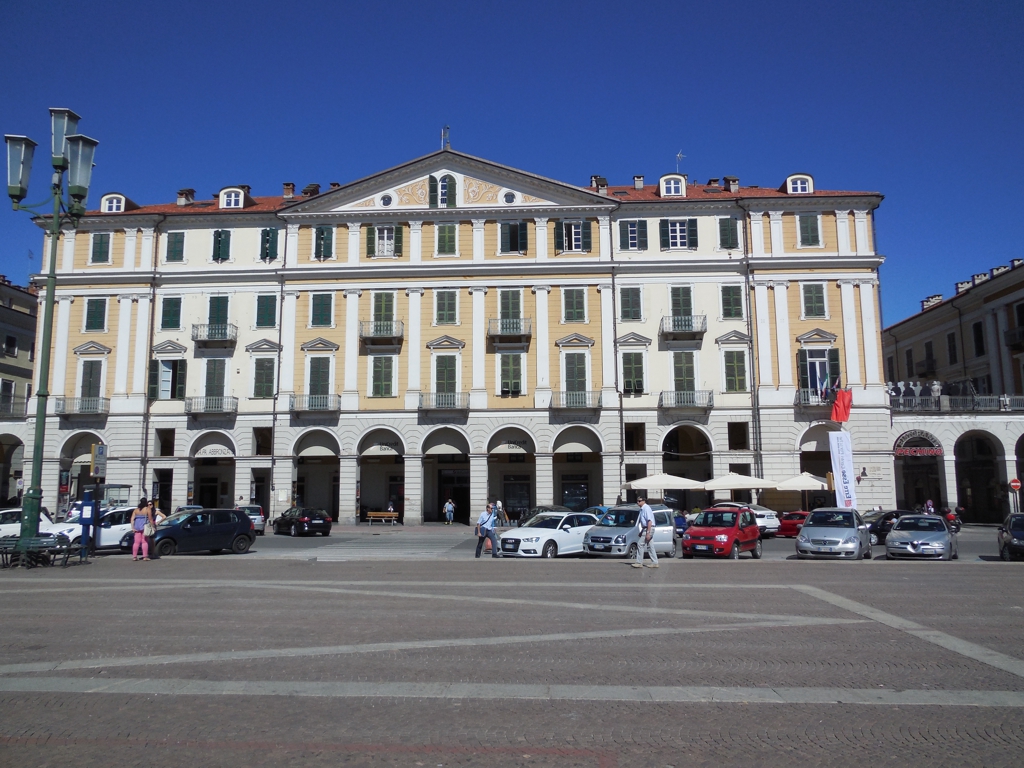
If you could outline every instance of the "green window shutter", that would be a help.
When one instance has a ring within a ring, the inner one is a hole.
[[[565,355],[565,377],[564,390],[568,392],[583,392],[587,390],[586,371],[586,355],[582,353],[570,353]]]
[[[583,289],[567,289],[565,292],[565,322],[581,322],[585,320],[585,294]]]
[[[501,390],[510,394],[521,392],[521,355],[517,354],[503,354],[501,357]]]
[[[661,219],[659,222],[660,240],[660,246],[661,250],[667,250],[670,248],[669,227],[669,221],[665,219]]]
[[[176,329],[180,328],[181,301],[181,297],[164,297],[162,300],[161,325],[161,330]]]
[[[687,317],[692,316],[692,293],[690,287],[671,287],[671,311],[673,317]]]
[[[329,226],[320,226],[315,229],[314,235],[315,239],[314,257],[319,260],[324,260],[332,258],[333,254],[333,228]]]
[[[644,390],[643,369],[643,357],[642,353],[635,352],[623,353],[622,359],[623,363],[623,387],[624,391],[639,393]]]
[[[589,253],[592,249],[592,238],[591,229],[592,221],[586,220],[581,223],[582,235],[582,250]]]
[[[393,358],[384,356],[373,357],[373,395],[379,397],[388,397],[392,396],[392,384]]]
[[[373,318],[374,322],[391,322],[394,318],[394,293],[388,292],[374,293],[373,314]]]
[[[309,390],[308,394],[312,396],[324,396],[330,394],[330,359],[326,357],[312,357],[309,361]]]
[[[453,291],[438,291],[436,294],[436,324],[454,324],[456,321],[456,293]]]
[[[695,391],[695,378],[694,353],[687,351],[674,352],[674,377],[675,391],[684,392],[691,392]]]
[[[799,350],[797,354],[797,361],[799,380],[799,389],[809,389],[808,355],[806,350]]]
[[[159,398],[159,384],[160,360],[149,360],[148,383],[148,399],[155,400]]]
[[[698,247],[697,219],[687,219],[687,248],[694,249]]]
[[[260,358],[255,360],[254,365],[254,381],[253,398],[268,398],[273,397],[275,393],[274,378],[275,360],[272,358]]]
[[[167,249],[166,262],[183,262],[183,257],[185,232],[173,232],[168,234],[167,239]]]
[[[746,382],[745,359],[744,353],[740,351],[726,351],[724,354],[725,357],[726,391],[731,392],[739,392],[746,391]]]
[[[840,352],[839,348],[830,348],[828,351],[828,369],[830,385],[838,387],[841,381]]]
[[[625,221],[620,221],[619,231],[620,237],[620,250],[627,250],[629,247],[629,222]]]
[[[799,215],[800,244],[805,247],[820,245],[818,225],[818,218],[816,214]]]
[[[738,237],[738,223],[735,219],[729,218],[720,218],[719,224],[720,248],[728,250],[739,248]]]
[[[554,246],[556,253],[564,251],[564,223],[556,219],[552,223],[554,230]]]
[[[86,305],[86,316],[85,331],[101,331],[105,329],[106,299],[88,299]]]
[[[500,226],[500,249],[502,253],[508,253],[511,251],[510,236],[510,229],[511,225],[507,223],[502,223]]]
[[[445,177],[447,184],[447,198],[446,207],[451,208],[456,208],[456,181],[450,174]]]
[[[522,221],[519,225],[519,239],[518,248],[519,252],[524,253],[528,252],[528,243],[529,239],[528,232],[528,221]]]
[[[230,257],[230,240],[231,232],[228,230],[218,230],[214,232],[213,249],[212,257],[214,261],[219,262],[227,261]]]
[[[457,391],[456,386],[456,355],[438,355],[435,359],[435,392],[442,393],[454,393]]]
[[[210,298],[209,303],[209,325],[227,325],[228,321],[228,296],[215,296]]]
[[[404,247],[404,228],[402,224],[395,224],[394,229],[394,256],[402,256]]]
[[[640,287],[620,288],[620,318],[623,320],[640,320],[642,316],[641,307]]]
[[[721,290],[722,300],[722,316],[726,319],[742,319],[743,315],[741,286],[723,286]]]
[[[366,255],[371,257],[376,254],[376,229],[372,226],[368,226],[366,229]]]
[[[110,257],[110,235],[105,233],[98,233],[93,235],[92,240],[92,254],[91,259],[92,263],[109,263]]]
[[[206,380],[205,397],[223,397],[224,393],[226,362],[224,359],[207,359],[206,368]]]
[[[332,323],[332,296],[329,294],[313,294],[311,297],[311,325],[315,327],[330,327]]]
[[[438,208],[438,183],[436,177],[431,175],[428,180],[429,194],[429,208]]]
[[[101,384],[102,362],[97,360],[89,360],[84,362],[83,368],[80,398],[98,398],[100,395]]]
[[[276,327],[276,301],[277,297],[272,295],[263,295],[257,297],[256,326],[261,328]]]
[[[279,230],[275,228],[263,229],[261,235],[261,246],[260,259],[263,261],[272,261],[276,260],[278,252],[278,240]]]
[[[176,360],[176,371],[174,394],[174,399],[184,399],[185,395],[185,391],[187,364],[185,359]]]
[[[824,286],[819,284],[803,284],[804,316],[808,318],[825,316]]]
[[[456,242],[456,224],[438,224],[438,253],[441,254],[451,255],[457,253]]]
[[[637,222],[637,232],[638,248],[645,251],[648,247],[648,237],[647,220],[641,220]]]

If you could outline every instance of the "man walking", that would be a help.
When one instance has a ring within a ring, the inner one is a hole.
[[[477,524],[477,531],[478,541],[476,549],[476,558],[480,558],[486,538],[490,540],[493,558],[499,557],[495,533],[495,518],[492,504],[488,503],[485,511],[479,516]]]
[[[448,499],[443,509],[445,516],[446,520],[445,525],[452,525],[455,506],[451,498]]]
[[[645,550],[649,555],[652,562],[647,566],[651,568],[658,568],[658,560],[653,541],[654,535],[654,516],[651,507],[647,504],[645,496],[637,495],[637,502],[640,506],[637,522],[639,533],[635,560],[631,566],[635,568],[642,568]]]

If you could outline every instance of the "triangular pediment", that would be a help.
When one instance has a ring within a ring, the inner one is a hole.
[[[466,343],[448,335],[444,335],[426,343],[426,348],[433,350],[460,350],[464,348]]]
[[[446,211],[455,216],[456,211],[477,210],[514,217],[521,211],[555,207],[601,209],[614,209],[616,202],[585,189],[449,149],[445,149],[342,186],[307,200],[300,200],[284,211],[284,215],[319,214],[331,212],[374,213],[374,218],[392,216],[400,219],[412,213],[430,211],[432,217]],[[430,208],[430,176],[438,180],[449,175],[456,181],[456,208]]]
[[[630,332],[618,338],[616,343],[620,346],[650,346],[653,340],[635,332]]]
[[[172,340],[168,340],[153,346],[152,351],[154,355],[171,356],[184,356],[188,351],[186,347]]]
[[[595,344],[595,340],[578,333],[573,333],[555,341],[556,346],[561,347],[591,347]]]
[[[727,344],[749,344],[752,338],[748,335],[739,331],[733,330],[715,339],[716,343],[720,345]]]
[[[262,339],[246,346],[245,349],[248,352],[264,353],[277,352],[283,349],[281,345],[268,339]]]
[[[837,340],[837,336],[821,329],[816,328],[795,338],[800,344],[832,344]]]
[[[321,337],[319,337],[301,345],[301,350],[308,352],[333,352],[339,350],[339,345]]]
[[[108,355],[112,350],[105,346],[94,341],[89,341],[73,349],[75,354],[80,355]]]

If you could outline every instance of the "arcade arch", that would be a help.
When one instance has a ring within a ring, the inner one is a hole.
[[[313,507],[326,510],[334,521],[338,521],[339,507],[340,446],[334,434],[322,429],[313,429],[301,434],[296,441],[293,449],[295,490],[294,497],[296,505]]]
[[[581,425],[572,425],[560,431],[552,442],[554,495],[554,501],[576,511],[581,511],[590,506],[602,504],[604,499],[602,453],[602,443],[599,435],[589,427]]]
[[[1009,499],[1007,491],[1006,463],[1001,442],[989,433],[981,431],[970,431],[960,436],[954,446],[958,502],[964,509],[962,516],[963,522],[978,523],[1001,523],[1009,510]]]
[[[487,470],[488,498],[501,499],[510,520],[516,520],[535,505],[537,474],[536,445],[534,438],[525,430],[518,427],[507,426],[496,431],[489,440],[487,447],[488,459]]]
[[[359,521],[365,521],[367,511],[385,511],[391,502],[401,521],[404,521],[405,477],[405,442],[398,433],[388,428],[375,428],[366,433],[360,440],[357,447],[358,458],[357,497]]]
[[[471,449],[469,440],[464,433],[454,427],[446,426],[437,428],[426,435],[421,444],[423,468],[423,490],[422,505],[424,521],[442,521],[444,504],[450,497],[455,505],[455,521],[470,525],[472,515],[470,489],[470,471],[469,456]]]
[[[945,499],[944,450],[940,440],[930,433],[923,430],[909,430],[898,437],[893,448],[897,506],[901,509],[915,509],[919,504],[922,508],[928,499],[932,500],[937,508],[955,505],[955,500]]]
[[[211,508],[234,506],[235,467],[236,450],[233,440],[224,432],[214,431],[201,433],[192,443],[189,453],[189,481],[192,491],[188,502]]]
[[[699,481],[711,480],[713,476],[713,465],[712,458],[713,446],[710,437],[698,426],[691,424],[680,424],[667,431],[662,441],[663,469],[664,473]],[[665,503],[687,510],[697,507],[707,506],[710,502],[711,493],[700,491],[665,489]]]

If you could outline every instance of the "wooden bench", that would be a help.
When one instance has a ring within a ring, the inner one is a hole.
[[[81,544],[72,544],[67,536],[59,535],[55,536],[39,536],[28,539],[25,546],[19,546],[20,538],[15,536],[0,538],[0,559],[4,568],[20,565],[27,567],[54,565],[59,558],[63,567],[67,567],[70,556],[81,551]]]
[[[368,523],[372,525],[375,520],[380,520],[382,523],[390,521],[392,526],[396,525],[398,520],[398,512],[378,511],[368,511],[366,514]]]

